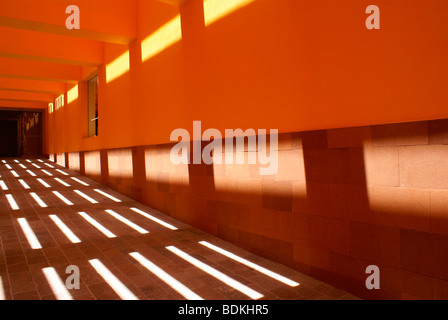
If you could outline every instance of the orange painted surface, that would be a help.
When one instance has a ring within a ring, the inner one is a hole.
[[[9,78],[0,77],[0,89],[3,90],[26,91],[33,92],[38,92],[56,94],[66,91],[66,85],[61,83],[55,82],[50,82],[31,80],[27,79]]]
[[[0,99],[7,100],[27,100],[32,101],[43,102],[45,103],[46,101],[54,99],[54,95],[53,94],[34,92],[20,92],[4,90],[0,90]]]
[[[435,1],[424,5],[417,1],[396,2],[376,1],[381,11],[381,29],[370,31],[365,28],[365,9],[369,3],[364,1],[318,2],[257,0],[207,26],[203,25],[201,0],[185,2],[181,9],[161,2],[138,1],[138,39],[129,46],[105,44],[104,58],[105,65],[99,68],[100,82],[99,92],[100,132],[98,137],[85,139],[86,115],[86,94],[81,92],[78,99],[61,110],[66,120],[62,142],[56,149],[51,148],[46,152],[53,153],[169,142],[170,132],[177,128],[191,129],[193,120],[202,120],[203,128],[277,128],[282,132],[442,118],[448,116],[447,100],[448,46],[445,40],[448,36],[448,4],[444,1]],[[181,12],[182,39],[142,63],[141,42],[175,17]],[[106,65],[124,54],[129,53],[128,69],[112,81],[106,84]]]
[[[84,39],[72,38],[57,35],[42,33],[38,33],[33,31],[9,28],[5,27],[0,27],[0,32],[3,40],[0,44],[0,56],[9,57],[25,58],[30,60],[63,63],[69,64],[97,66],[102,64],[103,60],[103,46],[101,42]]]
[[[78,0],[74,2],[69,0],[42,0],[38,1],[28,0],[5,0],[0,3],[0,15],[19,20],[17,23],[20,25],[20,20],[26,20],[39,23],[35,25],[28,23],[21,26],[24,29],[42,28],[42,24],[44,24],[45,29],[58,34],[70,35],[70,31],[65,28],[66,19],[70,15],[65,13],[68,6],[73,5],[77,5],[80,9],[80,13],[82,16],[82,22],[81,29],[88,32],[118,35],[124,37],[133,38],[136,32],[137,22],[135,18],[136,6],[136,0],[98,0],[94,1],[86,0]]]
[[[7,100],[1,100],[0,98],[0,105],[2,109],[10,110],[21,109],[30,110],[39,109],[43,110],[47,108],[47,104],[42,102],[23,101]],[[47,114],[44,111],[43,114]]]

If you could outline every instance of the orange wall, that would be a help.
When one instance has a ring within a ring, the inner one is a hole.
[[[107,85],[105,79],[105,66],[100,67],[100,137],[86,139],[86,93],[81,91],[79,99],[61,109],[62,135],[56,138],[51,130],[49,139],[61,140],[57,143],[49,143],[48,153],[53,153],[148,144],[168,143],[171,131],[177,128],[191,129],[193,120],[202,120],[204,128],[277,128],[282,132],[443,118],[448,116],[447,102],[448,46],[447,40],[448,3],[442,0],[425,3],[418,1],[375,1],[381,10],[381,30],[368,31],[364,24],[367,16],[364,12],[370,2],[357,0],[329,1],[257,0],[206,27],[203,22],[201,1],[189,0],[180,8],[156,1],[138,1],[138,39],[129,45],[131,70]],[[141,62],[141,40],[181,12],[182,26],[183,39],[145,62]],[[128,49],[124,46],[106,44],[104,50],[105,63],[112,61]]]

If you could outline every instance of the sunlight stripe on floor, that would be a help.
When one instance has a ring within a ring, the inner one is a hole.
[[[14,177],[19,177],[19,175],[13,170],[10,171],[11,173]]]
[[[38,165],[33,163],[32,165],[37,168],[40,169],[42,168]]]
[[[54,194],[61,200],[65,203],[70,206],[74,205],[73,203],[60,193],[57,191],[53,191],[53,195]]]
[[[30,194],[39,205],[44,208],[47,207],[48,207],[44,201],[42,201],[42,200],[37,194],[33,192],[34,193],[30,193]]]
[[[80,215],[88,222],[98,230],[103,233],[106,237],[110,238],[114,238],[117,236],[114,234],[91,217],[86,213],[84,212],[79,212],[78,214]]]
[[[45,165],[51,168],[54,168],[54,166],[50,164],[46,163],[44,163]]]
[[[5,292],[3,283],[2,278],[0,275],[0,301],[2,301],[6,300]]]
[[[41,171],[49,176],[53,176],[53,174],[43,169]]]
[[[94,191],[95,191],[112,200],[116,202],[120,202],[122,201],[110,195],[103,191],[98,189],[94,189]]]
[[[77,182],[85,186],[89,186],[90,185],[84,182],[79,179],[76,178],[76,177],[72,177],[70,178]]]
[[[6,197],[9,204],[12,210],[20,210],[20,209],[17,203],[14,198],[11,194],[7,194]]]
[[[122,300],[139,300],[112,272],[111,272],[99,259],[93,259],[88,261],[97,272],[109,285],[117,294]]]
[[[27,168],[25,165],[21,164],[19,164],[20,167],[24,169],[28,169]]]
[[[208,248],[225,256],[246,266],[266,275],[287,285],[294,287],[301,285],[294,281],[258,265],[249,261],[230,252],[216,246],[205,241],[200,241],[199,243],[204,246],[208,247]]]
[[[2,180],[0,180],[0,187],[3,188],[1,189],[5,191],[9,189],[8,188],[4,181]]]
[[[26,170],[28,174],[29,174],[34,177],[36,176],[36,174],[30,170]]]
[[[53,221],[66,236],[72,243],[80,243],[81,241],[66,225],[62,222],[58,216],[54,215],[51,215],[49,216]]]
[[[66,286],[61,279],[56,271],[53,267],[43,268],[42,270],[53,293],[58,300],[74,300],[66,287]]]
[[[148,231],[142,228],[136,224],[122,216],[112,210],[108,209],[109,210],[104,210],[118,220],[132,228],[138,232],[142,234],[146,234],[149,233]]]
[[[65,182],[59,178],[55,178],[56,181],[63,185],[67,187],[71,187],[69,186],[71,185]]]
[[[28,159],[26,159],[27,162],[32,163],[32,161]]]
[[[8,164],[4,165],[6,166],[6,168],[11,170],[13,168]]]
[[[97,204],[99,202],[95,200],[89,196],[78,190],[75,190],[73,191],[79,195],[93,204]]]
[[[36,236],[33,231],[29,225],[27,220],[24,218],[19,218],[17,220],[22,229],[23,232],[29,243],[31,248],[34,249],[42,249],[42,247]]]
[[[64,175],[68,176],[69,174],[59,169],[57,169],[55,170],[63,174]]]
[[[21,179],[18,180],[22,186],[26,189],[30,189],[29,185],[23,180]]]
[[[133,252],[129,254],[149,271],[155,275],[161,280],[163,281],[173,289],[184,297],[189,300],[203,300],[203,298],[198,295],[191,290],[180,282],[167,273],[159,267],[146,258],[141,255],[141,254],[137,252]]]
[[[40,178],[38,178],[37,181],[38,181],[44,186],[47,188],[51,188],[51,186],[42,179]]]
[[[165,222],[139,209],[135,208],[130,208],[130,209],[151,220],[169,229],[174,230],[178,230],[178,228],[173,226],[172,225]]]
[[[44,163],[44,161],[40,159],[38,159],[39,162]]]
[[[167,249],[186,261],[192,264],[203,271],[219,280],[223,282],[227,285],[255,300],[263,297],[262,294],[250,288],[234,279],[215,269],[206,264],[191,256],[179,249],[174,246],[168,246]]]

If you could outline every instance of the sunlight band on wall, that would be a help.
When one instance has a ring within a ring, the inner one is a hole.
[[[221,281],[227,285],[255,300],[263,297],[262,294],[254,290],[239,282],[219,271],[191,256],[177,248],[173,246],[168,246],[167,249],[175,254],[181,258],[192,264],[198,268],[212,276]]]
[[[169,229],[174,230],[178,230],[178,228],[173,226],[172,225],[165,222],[139,209],[135,208],[130,208],[130,209],[151,220]]]
[[[121,299],[126,300],[140,300],[116,277],[99,259],[93,259],[88,261],[97,272],[109,285],[117,294]]]
[[[25,218],[19,218],[17,220],[24,234],[27,239],[29,244],[32,249],[42,249],[42,247],[36,236]]]
[[[63,223],[60,219],[60,218],[55,215],[51,215],[49,216],[53,221],[66,236],[72,243],[79,243],[82,241]]]
[[[105,210],[107,213],[111,215],[118,220],[132,228],[138,232],[142,234],[146,234],[149,233],[148,231],[142,228],[124,217],[113,211],[108,209],[109,210]]]
[[[54,295],[58,300],[73,300],[72,296],[71,295],[63,282],[59,276],[54,268],[50,267],[42,269],[42,270],[47,280],[48,284],[49,284]]]
[[[256,0],[228,0],[224,1],[220,0],[205,0],[204,3],[204,11],[205,25],[207,26],[228,15],[254,2]]]
[[[177,15],[143,40],[141,44],[142,62],[144,62],[155,56],[182,39],[181,20],[180,15]]]
[[[77,84],[76,86],[71,89],[67,92],[67,103],[69,104],[77,100],[79,95],[78,86]]]
[[[159,278],[163,281],[173,289],[184,297],[189,300],[203,300],[203,298],[198,295],[177,280],[160,268],[137,252],[133,252],[129,254],[148,270]]]
[[[280,275],[267,269],[249,261],[230,252],[209,243],[205,241],[200,241],[199,243],[207,247],[212,250],[221,254],[229,258],[247,266],[248,267],[258,271],[289,286],[294,287],[301,285],[294,281]]]
[[[130,69],[130,59],[129,50],[128,50],[117,58],[108,64],[106,66],[106,82],[109,83],[118,78],[129,71]]]
[[[78,214],[81,216],[94,227],[105,235],[106,237],[110,238],[114,238],[117,236],[114,234],[91,217],[86,213],[84,212],[79,212]]]

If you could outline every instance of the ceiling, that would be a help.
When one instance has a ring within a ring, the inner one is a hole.
[[[137,37],[137,0],[4,0],[0,0],[0,108],[17,109],[42,109],[64,92],[103,64],[104,43],[129,44]],[[66,12],[66,8],[73,4],[77,5],[80,11],[80,29],[67,29],[66,21],[71,14]]]

